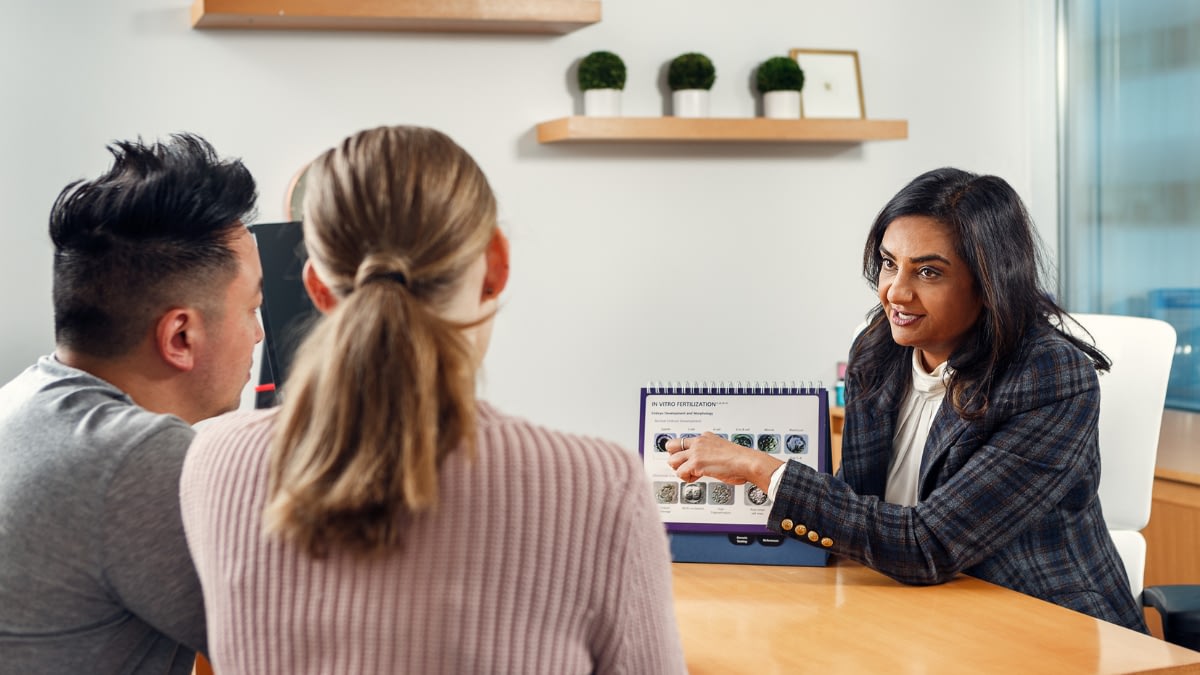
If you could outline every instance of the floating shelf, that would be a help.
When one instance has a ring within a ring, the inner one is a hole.
[[[192,7],[192,28],[415,31],[438,32],[479,32],[564,34],[601,21],[601,0],[209,0],[194,0]]]
[[[537,127],[538,142],[543,143],[666,141],[675,142],[822,142],[853,143],[876,140],[902,140],[908,137],[908,123],[904,120],[832,119],[806,119],[788,120],[760,118],[596,117],[574,116],[542,122]]]

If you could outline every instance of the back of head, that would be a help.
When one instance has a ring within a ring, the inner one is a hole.
[[[176,134],[164,143],[145,144],[140,141],[116,142],[108,148],[115,158],[112,167],[97,179],[71,183],[57,196],[48,225],[54,247],[53,290],[56,341],[60,345],[95,358],[122,357],[147,336],[158,316],[171,306],[196,306],[205,311],[220,312],[219,297],[211,292],[236,274],[237,262],[229,243],[252,213],[257,196],[254,179],[239,160],[220,160],[211,145],[196,135]]]
[[[863,253],[863,276],[878,291],[882,260],[880,249],[886,229],[895,219],[906,216],[925,216],[947,227],[960,258],[966,262],[984,304],[978,321],[948,361],[953,371],[949,395],[959,413],[972,418],[986,409],[991,385],[1023,345],[1026,334],[1034,324],[1065,314],[1041,283],[1045,268],[1040,242],[1021,198],[1007,182],[996,176],[980,175],[953,168],[938,168],[916,177],[884,206],[872,225]],[[886,314],[879,305],[872,310],[856,362],[852,364],[847,377],[857,378],[860,391],[873,392],[881,383],[896,378],[906,378],[911,365],[897,356],[905,350],[892,341]],[[1073,340],[1094,358],[1100,354],[1080,342]]]
[[[305,243],[317,275],[339,300],[335,308],[317,324],[297,353],[288,381],[272,452],[270,496],[266,514],[266,526],[316,556],[338,546],[360,551],[379,550],[399,542],[401,516],[436,506],[440,460],[459,447],[474,447],[476,354],[462,331],[469,326],[444,318],[441,310],[462,284],[465,273],[481,257],[496,230],[496,202],[485,175],[467,153],[444,134],[432,129],[400,126],[373,129],[353,135],[315,160],[308,172],[304,213]]]

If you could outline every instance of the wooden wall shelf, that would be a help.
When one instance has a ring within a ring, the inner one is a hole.
[[[853,143],[876,140],[902,140],[908,137],[908,123],[904,120],[832,119],[807,119],[789,120],[757,118],[597,117],[573,116],[542,122],[536,128],[539,143],[578,142],[651,142],[655,141],[688,142],[820,142]]]
[[[192,7],[192,28],[338,30],[533,33],[564,34],[601,21],[601,0],[194,0]]]

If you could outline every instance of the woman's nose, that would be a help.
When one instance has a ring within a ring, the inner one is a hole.
[[[887,301],[901,304],[912,300],[912,292],[911,287],[898,276],[891,283],[886,292]]]

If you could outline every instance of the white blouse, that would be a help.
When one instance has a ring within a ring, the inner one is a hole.
[[[943,400],[946,390],[945,382],[948,374],[947,361],[941,364],[931,372],[926,372],[917,351],[913,350],[912,385],[905,397],[898,415],[896,429],[893,441],[893,456],[889,467],[884,501],[910,507],[918,502],[918,484],[924,448],[934,418]]]

